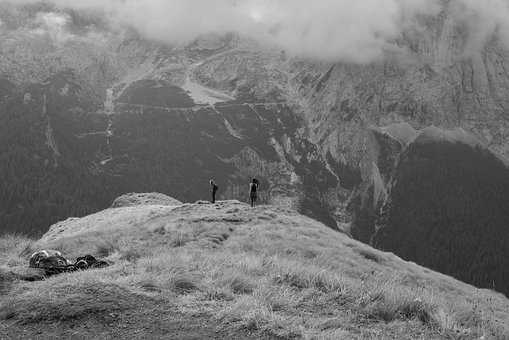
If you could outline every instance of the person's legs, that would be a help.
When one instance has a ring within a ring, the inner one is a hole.
[[[212,192],[212,202],[214,205],[215,201],[215,197],[216,193],[214,192]]]

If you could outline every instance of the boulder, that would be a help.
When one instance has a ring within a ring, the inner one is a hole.
[[[115,199],[111,207],[113,208],[128,207],[142,205],[156,205],[175,206],[183,203],[173,198],[163,194],[159,193],[129,193],[119,197]]]

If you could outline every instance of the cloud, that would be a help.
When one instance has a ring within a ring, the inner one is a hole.
[[[35,23],[40,26],[33,32],[43,34],[47,33],[54,42],[61,45],[73,37],[66,28],[70,20],[69,16],[63,13],[47,12],[41,12],[36,15]]]
[[[237,32],[286,50],[290,54],[323,59],[365,62],[378,58],[386,48],[391,48],[390,41],[396,38],[406,26],[413,22],[417,15],[435,13],[438,8],[437,4],[439,0],[316,0],[311,2],[307,0],[84,0],[53,0],[56,5],[74,8],[91,8],[100,9],[119,22],[133,26],[147,37],[174,44],[186,43],[205,33]],[[63,18],[52,16],[42,18],[47,28],[57,37],[63,38],[62,28],[64,24]],[[12,2],[35,2],[28,0],[9,1]]]
[[[505,47],[509,47],[509,0],[458,0],[452,4],[451,8],[454,16],[459,23],[463,23],[467,28],[469,38],[465,47],[465,52],[467,55],[477,51],[481,50],[488,41],[497,34],[500,40]]]
[[[349,61],[366,62],[380,57],[386,49],[392,48],[391,41],[398,37],[407,26],[416,24],[416,16],[420,14],[433,14],[440,9],[436,2],[432,0],[365,0],[361,1],[341,0],[328,0],[316,1],[310,6],[307,0],[282,0],[273,2],[266,8],[261,7],[266,11],[265,22],[272,29],[261,33],[269,41],[282,46],[289,51],[299,55],[310,56],[318,55],[325,59],[339,59]]]
[[[389,45],[389,41],[397,37],[407,24],[414,21],[416,15],[436,11],[435,0],[323,0],[310,2],[306,0],[163,0],[140,1],[127,0],[122,3],[117,12],[130,23],[146,35],[174,43],[180,43],[191,40],[201,33],[235,31],[281,48],[294,55],[332,60],[366,62],[378,58]]]
[[[418,26],[419,17],[437,15],[448,3],[457,20],[465,22],[469,27],[470,37],[467,49],[475,49],[482,45],[493,33],[498,32],[509,43],[509,0],[302,0],[80,0],[52,0],[56,5],[78,9],[89,8],[101,10],[114,22],[132,26],[146,37],[172,44],[183,44],[191,41],[202,34],[211,33],[237,32],[285,50],[289,54],[326,60],[364,63],[378,59],[388,50],[398,49],[393,42],[406,30]],[[63,31],[64,23],[60,17],[41,18],[48,29],[56,37],[65,38]],[[28,0],[17,0],[16,2],[35,2]]]

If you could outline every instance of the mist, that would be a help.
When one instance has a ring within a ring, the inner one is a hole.
[[[417,27],[422,16],[436,15],[447,5],[451,6],[456,19],[469,24],[471,37],[467,45],[468,50],[479,48],[496,32],[509,44],[509,0],[331,0],[240,0],[86,0],[82,1],[68,0],[49,1],[59,6],[77,9],[86,8],[103,11],[115,24],[132,26],[145,37],[171,44],[186,44],[202,34],[234,32],[253,38],[267,45],[284,50],[290,55],[330,61],[365,63],[379,59],[385,52],[398,49],[394,42],[403,32]],[[39,19],[58,36],[64,37],[61,20],[55,17]],[[34,1],[19,0],[15,3]]]
[[[488,41],[496,34],[503,45],[509,49],[509,0],[459,0],[452,3],[452,12],[457,21],[464,24],[468,29],[469,38],[464,49],[467,55],[481,50]]]

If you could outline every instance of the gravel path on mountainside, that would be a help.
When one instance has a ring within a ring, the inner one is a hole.
[[[146,303],[139,306],[139,309],[96,316],[92,316],[82,319],[78,322],[60,322],[28,324],[5,322],[0,322],[0,339],[4,340],[25,339],[55,339],[59,338],[70,339],[180,339],[184,340],[203,339],[276,339],[259,333],[250,333],[246,331],[232,332],[224,329],[212,315],[206,313],[186,314],[177,311],[176,307],[168,303],[162,303],[152,304]]]

